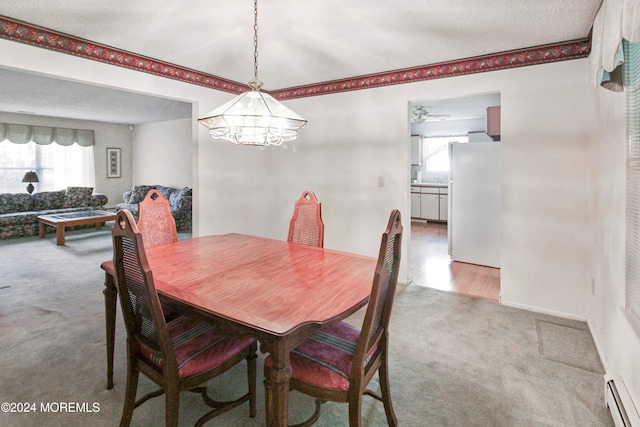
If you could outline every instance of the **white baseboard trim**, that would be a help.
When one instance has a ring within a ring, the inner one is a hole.
[[[616,427],[635,427],[640,426],[640,416],[622,378],[616,375],[607,375],[605,378],[605,405],[609,408],[613,420]]]
[[[519,303],[506,300],[503,298],[501,298],[501,304],[507,306],[526,310],[538,313],[550,315],[558,317],[586,322],[587,320],[586,316],[580,316],[563,312],[548,310],[535,306],[531,306]]]

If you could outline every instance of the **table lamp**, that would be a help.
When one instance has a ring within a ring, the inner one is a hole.
[[[27,190],[30,195],[34,190],[33,182],[39,182],[39,179],[37,173],[33,171],[28,171],[30,172],[25,173],[24,178],[23,176],[22,182],[28,182]]]

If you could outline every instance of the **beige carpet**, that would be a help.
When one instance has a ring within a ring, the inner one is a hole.
[[[586,324],[573,325],[569,326],[541,320],[537,320],[536,323],[538,334],[539,352],[541,356],[549,360],[560,363],[597,374],[604,375],[604,371],[597,353],[593,350],[595,347],[593,340]]]
[[[603,402],[603,370],[585,324],[507,307],[492,302],[414,286],[399,288],[392,318],[390,366],[393,401],[400,426],[613,426]],[[26,238],[0,242],[0,402],[28,403],[36,411],[29,413],[0,413],[0,426],[118,426],[122,406],[125,377],[124,329],[118,313],[114,390],[106,390],[103,278],[99,263],[111,257],[111,244],[109,231],[70,231],[65,247],[57,247],[53,236]],[[263,396],[259,369],[259,412],[255,419],[248,418],[248,406],[244,405],[210,422],[206,426],[264,426]],[[210,389],[219,397],[240,395],[244,382],[244,364],[210,383]],[[164,426],[164,400],[160,396],[134,411],[133,426]],[[181,395],[180,426],[191,426],[206,407],[195,394],[185,393]],[[343,404],[324,404],[318,427],[347,426],[347,407]],[[365,396],[363,414],[364,426],[385,426],[386,422],[382,405]],[[303,395],[291,394],[291,422],[302,421],[313,409],[313,402]],[[140,382],[140,393],[154,388],[147,379]]]

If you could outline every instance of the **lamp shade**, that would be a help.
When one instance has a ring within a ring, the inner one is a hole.
[[[35,182],[39,182],[39,179],[37,173],[33,171],[28,171],[30,172],[26,172],[22,180],[22,182],[26,182],[30,183]]]
[[[239,95],[199,119],[199,122],[209,129],[210,135],[214,138],[223,139],[236,144],[265,146],[270,145],[277,145],[296,139],[298,130],[305,126],[307,121],[266,93],[254,89]]]

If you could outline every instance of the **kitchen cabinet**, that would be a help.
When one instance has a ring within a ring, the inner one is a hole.
[[[494,137],[499,137],[501,133],[501,119],[500,121],[501,107],[499,106],[493,106],[491,107],[487,107],[487,125],[486,132],[489,136]]]
[[[448,211],[448,189],[446,185],[436,184],[425,184],[421,185],[411,185],[411,215],[412,219],[419,219],[431,221],[437,221],[446,222]]]
[[[440,194],[439,207],[439,218],[444,221],[448,221],[448,195],[446,194]]]
[[[440,197],[438,193],[422,193],[420,200],[421,218],[426,219],[439,220],[439,197]],[[435,191],[439,191],[436,188]]]
[[[419,188],[417,193],[413,193],[413,188],[412,186],[411,199],[411,217],[414,218],[420,218],[421,216],[421,196]]]
[[[494,141],[493,137],[492,137],[485,132],[483,131],[475,131],[473,132],[468,132],[468,142],[472,143],[479,142],[492,142]]]

